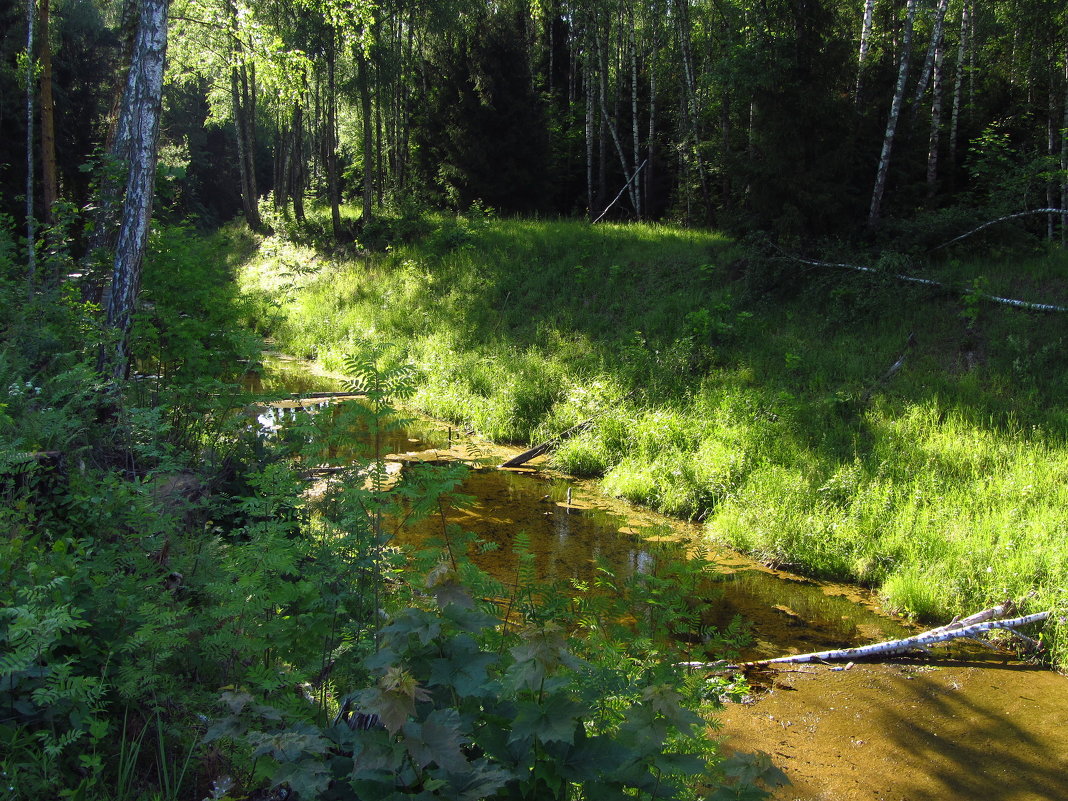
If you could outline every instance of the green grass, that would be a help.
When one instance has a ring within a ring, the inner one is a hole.
[[[285,349],[335,366],[364,340],[393,343],[420,370],[416,406],[502,441],[536,442],[590,417],[595,424],[555,452],[555,466],[577,474],[602,476],[606,491],[675,515],[701,519],[710,538],[816,575],[859,580],[881,589],[890,605],[921,617],[942,618],[1014,597],[1030,611],[1068,605],[1068,381],[1060,357],[1068,331],[1067,315],[1041,315],[967,300],[962,290],[937,291],[868,274],[812,268],[760,258],[719,234],[651,225],[588,225],[576,222],[497,220],[476,217],[427,219],[424,238],[360,259],[334,259],[276,239],[265,240],[243,260],[241,287],[256,303],[255,322]],[[978,277],[990,291],[1058,304],[1068,299],[1068,257],[1053,253],[1003,262],[927,264],[921,274],[967,287]],[[917,338],[903,368],[883,384],[886,369],[905,351],[910,332]],[[1050,626],[1057,661],[1068,660],[1068,643]]]

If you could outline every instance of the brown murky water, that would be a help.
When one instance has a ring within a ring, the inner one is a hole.
[[[768,752],[793,783],[774,794],[781,801],[1068,801],[1068,678],[976,646],[956,645],[938,649],[932,656],[842,667],[796,665],[752,672],[750,682],[758,689],[751,703],[728,705],[719,716],[725,749]],[[460,491],[476,498],[471,508],[450,511],[450,519],[499,547],[480,565],[505,581],[516,571],[511,546],[518,530],[528,533],[540,578],[547,580],[590,577],[598,560],[620,575],[654,569],[657,559],[685,557],[698,532],[690,526],[599,496],[591,485],[537,470],[473,470]],[[716,624],[725,625],[738,613],[751,622],[755,642],[741,656],[751,660],[901,638],[915,629],[879,609],[878,600],[864,589],[808,579],[766,568],[734,552],[710,553],[722,575],[708,601]],[[385,449],[414,461],[458,457],[486,465],[498,464],[516,451],[485,444],[457,444],[447,427],[425,421],[393,436]],[[287,378],[289,392],[329,389],[320,378],[304,375],[301,386]],[[270,412],[268,423],[300,412]],[[676,550],[657,546],[663,542],[678,543]]]

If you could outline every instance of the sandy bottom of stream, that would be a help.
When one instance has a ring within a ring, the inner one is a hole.
[[[828,666],[788,665],[763,675],[768,689],[749,704],[731,704],[719,715],[726,750],[765,751],[793,782],[774,794],[777,801],[1061,801],[1068,798],[1068,678],[1042,668],[972,651],[959,659],[938,657],[855,665],[849,670],[832,671]]]

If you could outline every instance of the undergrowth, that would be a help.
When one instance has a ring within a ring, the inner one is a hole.
[[[521,443],[540,441],[587,419],[591,426],[555,450],[553,465],[576,474],[602,476],[606,491],[672,514],[702,520],[709,537],[814,575],[857,580],[880,589],[892,607],[923,618],[944,618],[1012,598],[1029,611],[1065,608],[1068,576],[1064,478],[1068,465],[1068,380],[1057,366],[1068,324],[1062,315],[1039,315],[992,304],[984,292],[1063,304],[1064,253],[1039,253],[1007,263],[950,258],[924,263],[900,254],[882,254],[875,274],[807,266],[736,244],[719,235],[652,225],[589,225],[573,222],[498,220],[480,210],[464,217],[424,217],[424,231],[355,258],[337,258],[272,237],[240,267],[242,292],[257,306],[249,321],[294,354],[313,354],[330,367],[360,338],[402,343],[417,372],[414,406],[497,439]],[[1064,663],[1068,646],[1056,620],[1043,634],[1055,660]],[[942,289],[898,282],[888,274],[904,271],[944,281]]]
[[[332,414],[295,413],[277,433],[258,430],[239,379],[257,360],[260,345],[235,323],[250,310],[230,289],[223,256],[234,244],[168,227],[156,230],[146,266],[144,308],[135,328],[136,377],[117,389],[97,379],[94,357],[106,337],[95,305],[84,300],[66,261],[49,281],[30,288],[5,228],[0,225],[0,297],[9,311],[0,345],[0,775],[8,798],[137,799],[233,798],[276,797],[346,799],[412,796],[443,799],[760,798],[784,778],[764,756],[738,755],[724,762],[708,734],[708,714],[722,695],[746,689],[682,672],[668,636],[597,637],[625,620],[655,617],[680,629],[694,628],[690,610],[651,582],[679,583],[686,575],[644,576],[577,610],[521,572],[508,592],[465,559],[472,539],[445,520],[439,541],[420,554],[406,555],[394,543],[397,526],[441,511],[463,476],[462,468],[423,469],[391,482],[381,457],[381,436],[399,423],[391,402],[411,390],[412,369],[385,346],[354,347],[336,358],[367,402],[341,404]],[[746,632],[737,625],[703,633],[723,657],[731,657]],[[307,474],[329,467],[329,484],[310,495]],[[367,432],[367,458],[352,462],[356,431]],[[519,536],[519,562],[531,559]]]

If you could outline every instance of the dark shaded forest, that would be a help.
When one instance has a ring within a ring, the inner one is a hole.
[[[740,231],[764,231],[789,241],[870,234],[936,239],[1006,213],[1066,205],[1066,11],[1056,0],[979,3],[956,0],[769,2],[426,2],[342,3],[327,1],[246,3],[183,0],[173,4],[160,144],[158,213],[212,226],[241,211],[253,229],[261,226],[260,201],[301,220],[310,199],[333,205],[333,236],[352,239],[335,208],[345,202],[362,207],[364,227],[377,211],[406,204],[466,211],[474,202],[507,213],[663,220]],[[36,36],[34,214],[48,221],[55,198],[81,210],[92,203],[93,163],[111,144],[136,23],[136,4],[68,0],[39,9]],[[26,189],[25,6],[4,0],[0,102],[3,212],[20,218]],[[1059,238],[1064,221],[1050,216],[1029,221],[1034,233]]]

